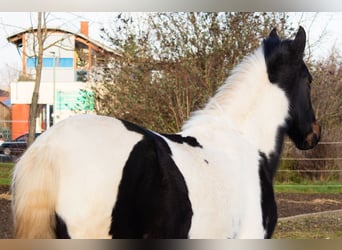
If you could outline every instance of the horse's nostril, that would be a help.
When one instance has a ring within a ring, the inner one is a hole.
[[[317,121],[316,121],[312,124],[312,128],[313,132],[316,136],[318,141],[320,140],[321,134],[321,127]]]
[[[305,139],[307,146],[307,148],[312,148],[315,144],[316,140],[317,142],[317,137],[313,131],[312,133],[309,133],[306,137],[306,141]]]
[[[307,135],[305,140],[308,147],[309,148],[313,148],[319,142],[321,135],[321,127],[316,120],[313,124],[312,122],[312,132]]]

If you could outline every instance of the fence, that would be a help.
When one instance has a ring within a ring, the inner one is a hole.
[[[281,159],[280,166],[276,175],[275,184],[276,189],[290,190],[309,189],[313,191],[321,189],[330,189],[342,192],[342,142],[320,142],[316,149],[308,151],[310,153],[303,153],[303,151],[296,151],[292,143],[287,142],[285,145],[283,155]],[[4,155],[0,155],[0,162],[7,162],[17,158],[7,157]],[[322,146],[325,146],[324,150],[322,150]],[[9,137],[8,133],[6,137]]]
[[[339,141],[335,142],[321,142],[309,153],[294,150],[290,143],[287,143],[286,148],[281,161],[275,181],[275,188],[286,190],[291,189],[299,190],[302,189],[309,189],[313,191],[316,191],[324,189],[328,189],[342,192],[342,142]]]

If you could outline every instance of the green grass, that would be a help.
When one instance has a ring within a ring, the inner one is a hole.
[[[289,192],[294,193],[292,192],[301,193],[342,193],[342,184],[341,182],[333,181],[329,181],[325,182],[321,181],[303,181],[300,183],[282,183],[276,182],[274,186],[276,192]]]
[[[14,164],[15,163],[0,163],[0,185],[10,185],[11,181],[11,177],[12,171]]]

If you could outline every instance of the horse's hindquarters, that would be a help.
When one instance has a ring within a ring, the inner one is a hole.
[[[60,170],[59,189],[58,201],[56,210],[58,214],[65,222],[67,226],[69,235],[73,238],[108,238],[112,219],[112,213],[115,203],[122,174],[123,169],[131,151],[137,141],[141,140],[142,136],[136,133],[128,131],[121,122],[112,118],[94,117],[85,119],[75,119],[70,122],[62,129],[59,134],[63,139],[65,146],[59,150],[63,151],[63,164],[59,166]]]
[[[124,165],[134,145],[143,137],[139,134],[127,130],[121,121],[111,118],[89,115],[82,115],[70,118],[55,125],[41,135],[26,152],[16,166],[12,187],[14,195],[13,202],[13,209],[16,225],[17,237],[26,238],[42,238],[53,237],[54,233],[58,236],[62,234],[66,237],[77,238],[106,238],[110,237],[109,233],[112,213]],[[61,229],[66,232],[55,232],[55,226],[57,222],[57,230]]]

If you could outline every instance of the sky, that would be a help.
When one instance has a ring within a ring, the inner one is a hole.
[[[294,26],[301,25],[306,29],[309,43],[312,45],[312,53],[315,58],[323,58],[328,56],[331,49],[334,44],[337,49],[342,48],[342,12],[326,12],[312,13],[308,12],[302,13],[297,12],[290,14],[290,19]],[[21,68],[21,59],[19,54],[14,45],[9,43],[6,38],[15,33],[28,28],[32,26],[36,17],[36,12],[0,12],[0,87],[3,88],[7,85],[10,77],[8,72],[17,70]],[[101,27],[109,25],[113,16],[117,13],[105,12],[51,12],[48,17],[49,27],[62,27],[69,30],[79,32],[79,25],[80,21],[89,21],[89,36],[101,42],[99,31]],[[141,15],[142,13],[135,13],[135,15]]]

